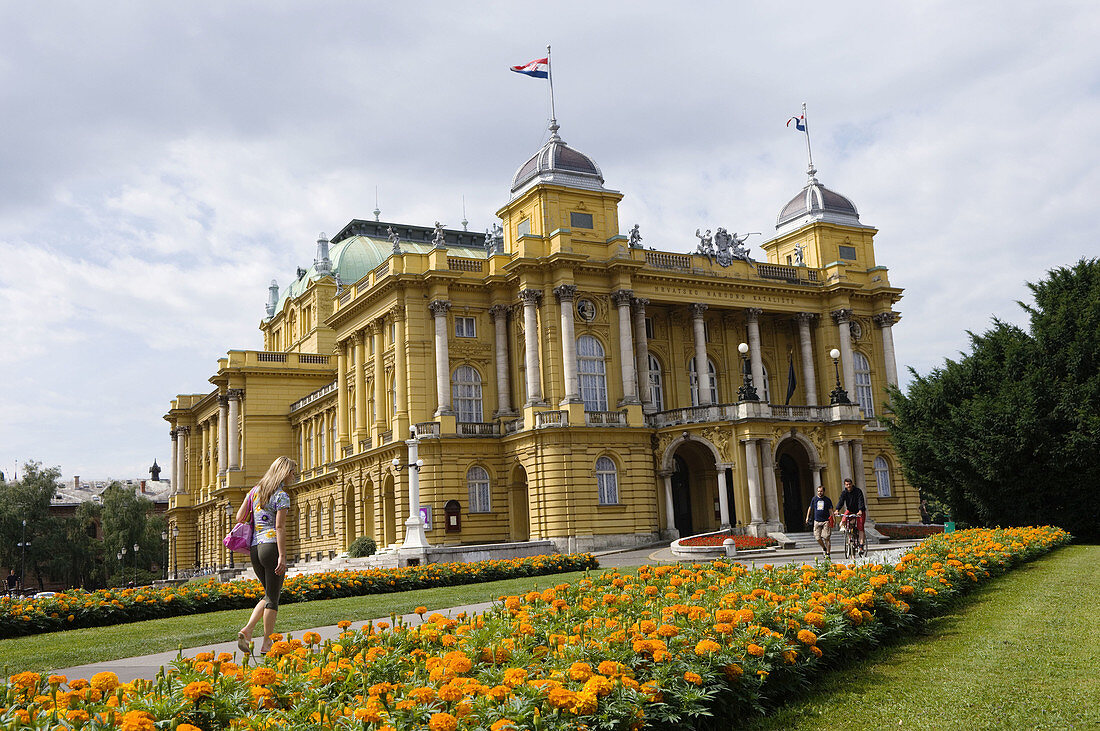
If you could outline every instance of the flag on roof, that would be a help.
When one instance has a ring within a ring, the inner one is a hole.
[[[548,57],[532,60],[526,64],[509,67],[512,71],[536,78],[548,78]]]
[[[806,130],[805,118],[803,114],[798,116],[794,116],[789,118],[786,126],[790,127],[792,122],[796,123],[795,124],[795,128],[799,131],[805,132]]]

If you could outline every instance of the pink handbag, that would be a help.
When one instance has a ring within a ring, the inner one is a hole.
[[[230,551],[248,554],[252,543],[253,531],[251,510],[252,495],[250,490],[247,503],[249,510],[249,522],[245,523],[236,523],[231,531],[223,539],[223,543]]]

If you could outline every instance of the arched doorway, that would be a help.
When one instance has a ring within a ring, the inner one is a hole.
[[[717,465],[714,450],[707,441],[688,438],[675,446],[670,460],[666,462],[672,470],[671,481],[673,516],[674,525],[681,537],[718,530],[721,522],[719,509]]]
[[[811,460],[806,448],[797,438],[789,437],[781,442],[776,453],[776,462],[778,469],[780,495],[779,499],[785,530],[793,532],[804,529],[805,517],[813,489],[813,480],[811,470]]]
[[[355,485],[348,483],[344,491],[343,500],[344,532],[343,539],[343,548],[345,551],[356,538],[355,511]]]
[[[371,537],[377,541],[379,537],[375,536],[375,515],[374,484],[370,478],[364,479],[359,491],[359,501],[358,505],[359,519],[358,523],[359,529],[359,535]]]
[[[397,529],[394,481],[392,475],[387,475],[382,488],[382,513],[383,527],[382,536],[384,545],[388,546],[397,543]]]
[[[509,527],[510,541],[528,541],[530,536],[529,513],[529,498],[526,472],[522,466],[517,465],[510,476],[508,494],[509,508]]]

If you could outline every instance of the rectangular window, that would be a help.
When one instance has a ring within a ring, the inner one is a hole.
[[[517,237],[521,237],[531,233],[530,219],[523,219],[517,226]]]
[[[593,229],[593,218],[592,214],[586,213],[570,212],[570,224],[571,228],[589,229]]]
[[[654,334],[655,330],[653,320],[649,317],[645,317],[645,330],[647,338],[651,339],[655,337]]]
[[[856,260],[856,251],[855,247],[851,246],[840,245],[838,248],[839,250],[839,257],[844,260],[848,260],[852,261]]]
[[[472,317],[455,317],[455,333],[456,337],[465,338],[472,338],[476,337],[476,318]]]

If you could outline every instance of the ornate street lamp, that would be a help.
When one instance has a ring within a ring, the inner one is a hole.
[[[29,544],[26,540],[26,529],[27,521],[24,517],[22,521],[22,541],[17,545],[22,549],[22,553],[20,583],[21,590],[25,590],[25,558],[26,548]]]
[[[750,349],[747,343],[741,342],[738,347],[738,351],[741,355],[743,376],[743,384],[738,390],[739,400],[746,401],[759,401],[759,397],[756,388],[754,387],[751,369],[749,362],[748,355]]]
[[[419,473],[424,464],[424,460],[418,458],[418,442],[416,428],[410,427],[410,439],[405,442],[408,448],[408,462],[404,463],[396,457],[391,461],[395,470],[409,469],[409,516],[405,522],[406,529],[402,548],[423,551],[428,547],[424,523],[421,517],[419,507]]]
[[[163,547],[165,560],[164,561],[164,579],[167,580],[168,556],[168,543],[167,545],[168,532],[165,530],[161,532],[162,545]]]
[[[172,555],[173,579],[178,579],[178,537],[180,532],[178,526],[179,525],[173,525],[171,533],[172,539]]]
[[[139,550],[139,546],[136,542],[133,546],[134,570],[134,583],[137,587],[137,554]]]
[[[830,404],[835,405],[840,404],[847,405],[851,404],[848,394],[843,388],[841,384],[838,365],[840,354],[838,349],[834,348],[829,351],[829,357],[833,360],[836,377],[835,387],[830,394]]]

